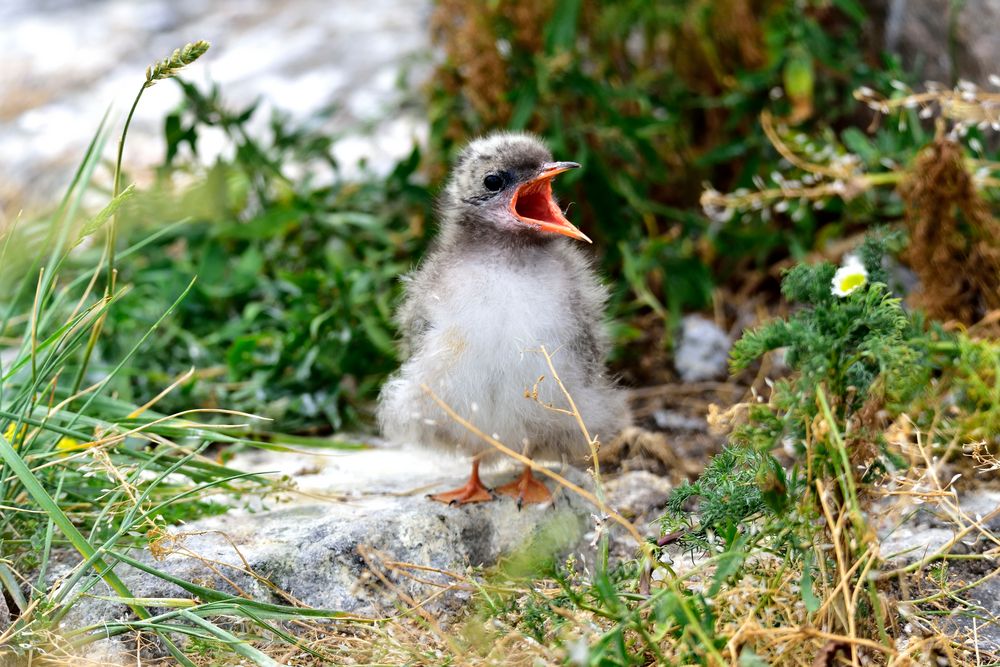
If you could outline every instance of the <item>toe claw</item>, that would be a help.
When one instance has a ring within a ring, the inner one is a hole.
[[[471,476],[465,485],[450,491],[431,495],[429,499],[439,502],[445,503],[450,506],[489,501],[493,499],[493,493],[482,484],[478,474],[478,462],[474,462]]]
[[[497,489],[498,493],[515,498],[519,512],[525,503],[544,503],[552,501],[552,496],[545,485],[533,476],[530,467],[526,467],[518,479]]]

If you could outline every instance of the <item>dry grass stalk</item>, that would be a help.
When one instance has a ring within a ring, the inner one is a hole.
[[[602,490],[596,495],[566,479],[562,476],[505,445],[495,438],[487,434],[459,414],[439,397],[426,384],[421,387],[447,415],[451,419],[465,428],[470,432],[502,453],[537,472],[549,477],[560,485],[583,498],[599,509],[602,514],[610,518],[625,528],[640,548],[646,549],[650,546],[633,524],[605,504]],[[561,388],[569,404],[569,411],[574,417],[591,451],[591,460],[596,481],[600,484],[600,469],[597,440],[591,436],[575,403],[560,378],[549,353],[543,346],[540,351],[544,356],[553,378]],[[543,405],[547,409],[561,409]]]

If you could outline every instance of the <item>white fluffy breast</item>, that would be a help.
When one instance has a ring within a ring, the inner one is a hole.
[[[572,417],[544,406],[568,407],[540,350],[543,345],[552,356],[559,375],[576,400],[588,404],[587,397],[596,390],[588,386],[585,364],[563,349],[579,329],[569,305],[572,275],[550,254],[538,253],[531,262],[505,263],[502,257],[472,257],[454,262],[444,269],[429,294],[420,295],[428,326],[412,356],[384,389],[379,417],[387,437],[473,453],[492,451],[490,447],[450,420],[421,387],[425,385],[462,416],[511,447],[531,453],[561,452],[573,454],[586,451],[587,445]],[[537,397],[524,395],[537,389]]]
[[[486,259],[465,261],[449,268],[442,277],[441,284],[429,295],[426,310],[431,327],[423,344],[461,353],[455,356],[456,362],[482,370],[488,368],[500,373],[509,370],[511,363],[543,345],[553,352],[572,330],[573,324],[566,302],[567,278],[552,259],[541,254],[539,263],[528,267],[513,267]]]

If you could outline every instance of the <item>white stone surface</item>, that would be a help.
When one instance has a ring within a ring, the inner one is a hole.
[[[990,74],[1000,74],[1000,42],[995,31],[1000,21],[1000,0],[966,0],[957,3],[950,0],[864,0],[874,16],[885,16],[882,28],[883,46],[888,50],[902,55],[904,66],[917,69],[919,74],[927,78],[947,83],[955,76],[986,86]]]
[[[284,109],[300,119],[332,105],[331,133],[351,132],[353,139],[334,150],[347,170],[363,157],[374,171],[386,169],[412,149],[413,142],[427,134],[422,113],[393,111],[406,99],[416,99],[427,72],[429,0],[340,0],[331,3],[318,0],[230,0],[214,2],[191,0],[6,0],[0,4],[0,49],[5,54],[0,79],[0,168],[6,179],[0,187],[0,222],[18,213],[10,207],[45,203],[61,192],[108,105],[114,103],[112,118],[118,128],[143,79],[146,67],[188,42],[207,38],[213,48],[183,75],[193,82],[219,81],[225,96],[236,107],[263,97],[258,121],[265,125],[272,108]],[[177,84],[163,82],[146,91],[130,132],[127,160],[139,172],[161,160],[165,148],[161,139],[163,118],[181,100]],[[371,132],[358,134],[366,123]]]

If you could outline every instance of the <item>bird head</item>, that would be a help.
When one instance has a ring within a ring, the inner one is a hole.
[[[551,180],[559,174],[580,166],[577,162],[553,162],[551,153],[537,137],[523,133],[495,133],[471,142],[459,155],[441,199],[445,223],[475,236],[516,238],[535,241],[555,238],[557,234],[591,243],[589,238],[568,220],[553,198]]]

